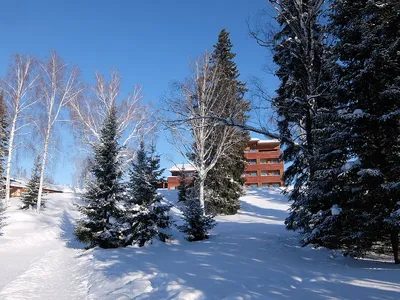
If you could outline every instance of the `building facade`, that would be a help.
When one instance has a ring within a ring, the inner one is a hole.
[[[246,159],[247,163],[244,174],[246,187],[279,187],[284,185],[282,177],[284,169],[284,163],[279,159],[281,154],[280,147],[280,142],[277,140],[266,140],[252,139],[248,142],[248,146],[244,150],[244,158]],[[172,175],[167,178],[168,189],[175,189],[179,186],[181,178],[181,174],[184,173],[186,183],[190,183],[196,171],[191,164],[179,164],[181,165],[176,165],[169,169]]]
[[[267,140],[251,139],[244,151],[244,156],[247,162],[247,166],[245,170],[245,185],[248,187],[276,187],[283,186],[284,184],[282,177],[284,169],[284,163],[279,159],[281,154],[280,147],[280,142],[277,140]]]
[[[180,164],[172,167],[168,170],[171,172],[171,176],[168,177],[167,180],[168,189],[176,189],[180,184],[181,176],[182,172],[184,174],[185,182],[189,184],[192,180],[195,173],[196,172],[194,168],[191,164]]]

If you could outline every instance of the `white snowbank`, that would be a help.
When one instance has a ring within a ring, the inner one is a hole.
[[[174,239],[165,244],[160,242],[141,248],[133,247],[118,249],[93,249],[86,251],[79,249],[82,245],[72,240],[73,222],[78,215],[73,204],[76,200],[72,194],[50,195],[47,210],[38,216],[33,212],[20,211],[16,209],[17,202],[13,199],[13,206],[7,213],[9,226],[3,228],[4,236],[0,237],[0,299],[155,299],[378,299],[400,299],[400,269],[392,263],[373,260],[357,260],[342,257],[331,251],[299,246],[297,234],[285,230],[284,221],[287,215],[288,204],[286,198],[280,194],[280,189],[248,189],[248,195],[242,198],[242,208],[238,215],[217,217],[218,223],[209,240],[192,243],[185,241],[176,229],[171,229]],[[177,191],[160,191],[174,205],[177,199]],[[177,206],[171,212],[179,224],[181,213]]]

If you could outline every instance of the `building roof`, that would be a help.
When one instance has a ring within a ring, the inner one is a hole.
[[[24,188],[26,187],[29,180],[27,179],[19,179],[11,178],[10,182],[10,186],[12,187],[19,188]],[[43,189],[51,191],[62,192],[63,190],[61,186],[53,184],[44,183],[43,185]]]
[[[250,142],[265,143],[280,143],[279,140],[275,139],[263,140],[261,140],[257,138],[252,138],[251,137]]]
[[[195,171],[195,169],[192,164],[177,164],[175,165],[169,169],[170,172],[177,171]]]

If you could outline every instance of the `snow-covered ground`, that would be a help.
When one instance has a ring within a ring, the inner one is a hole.
[[[288,205],[285,198],[279,194],[279,189],[248,190],[248,195],[242,198],[242,209],[238,215],[218,217],[218,224],[209,240],[192,243],[185,241],[176,229],[171,229],[174,239],[166,244],[160,242],[141,248],[132,247],[120,249],[92,249],[84,252],[81,245],[73,239],[73,225],[78,215],[74,206],[76,199],[72,194],[54,194],[49,197],[46,210],[41,214],[17,210],[19,199],[13,199],[12,206],[6,214],[8,225],[1,230],[4,234],[0,239],[0,299],[158,299],[374,299],[400,299],[400,268],[390,262],[345,258],[328,250],[299,247],[296,234],[285,230],[283,222],[287,214]],[[175,191],[162,191],[169,202],[175,203],[177,196]],[[180,211],[175,207],[172,213],[179,224]]]

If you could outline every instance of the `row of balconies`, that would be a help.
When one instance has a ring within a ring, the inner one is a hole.
[[[279,159],[280,155],[281,155],[281,151],[272,151],[270,152],[250,152],[244,153],[244,157],[247,159],[251,159],[274,158]]]

